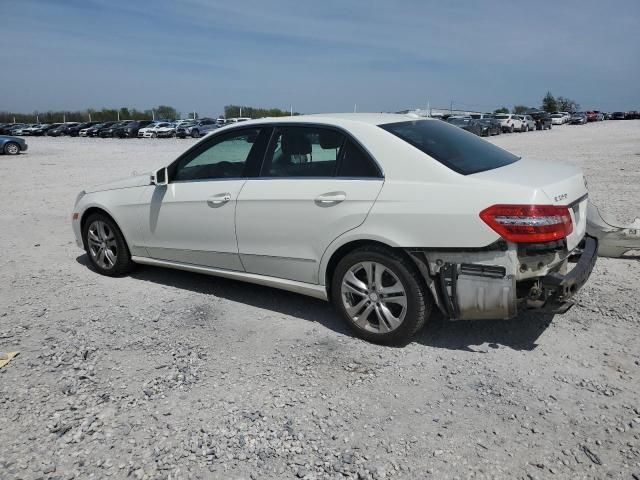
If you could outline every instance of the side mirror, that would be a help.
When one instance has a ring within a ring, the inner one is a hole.
[[[151,184],[159,186],[168,185],[168,169],[165,167],[154,172],[151,177]]]

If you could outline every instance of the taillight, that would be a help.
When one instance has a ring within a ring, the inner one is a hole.
[[[504,239],[508,241],[520,243],[546,242],[565,238],[574,230],[569,210],[566,206],[542,205],[494,205],[480,212],[481,219]]]

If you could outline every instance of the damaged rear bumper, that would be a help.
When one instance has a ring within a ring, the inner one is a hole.
[[[453,320],[508,319],[516,316],[519,310],[535,310],[545,313],[564,313],[573,305],[572,298],[587,281],[594,267],[598,253],[598,241],[586,235],[579,247],[570,252],[557,252],[551,256],[527,257],[518,256],[518,250],[503,244],[483,251],[451,252],[409,251],[433,295],[436,304],[445,316]],[[528,275],[518,274],[534,259],[543,273]],[[555,255],[555,261],[548,260]],[[567,268],[573,263],[573,268]]]
[[[566,274],[552,273],[541,278],[540,283],[545,295],[545,303],[542,308],[547,311],[553,313],[563,313],[569,309],[574,303],[570,300],[575,294],[588,280],[595,265],[598,254],[598,244],[597,240],[588,236],[583,241],[584,245],[581,249],[582,251],[577,255],[570,257],[570,261],[576,261],[575,266]]]

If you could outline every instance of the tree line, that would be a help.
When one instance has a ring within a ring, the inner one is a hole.
[[[547,93],[542,100],[542,104],[539,108],[522,105],[516,105],[510,110],[504,106],[495,110],[494,113],[503,113],[522,114],[532,110],[542,110],[550,113],[558,111],[567,112],[574,112],[580,110],[580,104],[569,98],[561,96],[554,97],[551,92],[547,92]]]
[[[257,119],[255,118],[272,117],[277,117],[290,116],[292,112],[279,109],[280,108],[263,108],[247,106],[231,105],[224,106],[224,114],[226,118],[240,118],[238,117]],[[293,112],[294,116],[301,114],[297,112]]]
[[[81,111],[55,111],[24,113],[0,111],[0,123],[34,123],[38,122],[43,123],[76,122],[99,121],[134,120],[171,119],[176,119],[180,117],[180,113],[173,107],[165,105],[161,105],[152,109],[143,110],[139,110],[132,108],[123,107],[119,109],[105,108],[99,110],[91,108]]]

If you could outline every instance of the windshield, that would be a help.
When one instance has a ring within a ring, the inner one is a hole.
[[[519,161],[518,157],[464,130],[442,122],[430,120],[420,120],[379,125],[380,127],[405,141],[456,172],[466,175],[485,171],[501,167]]]

